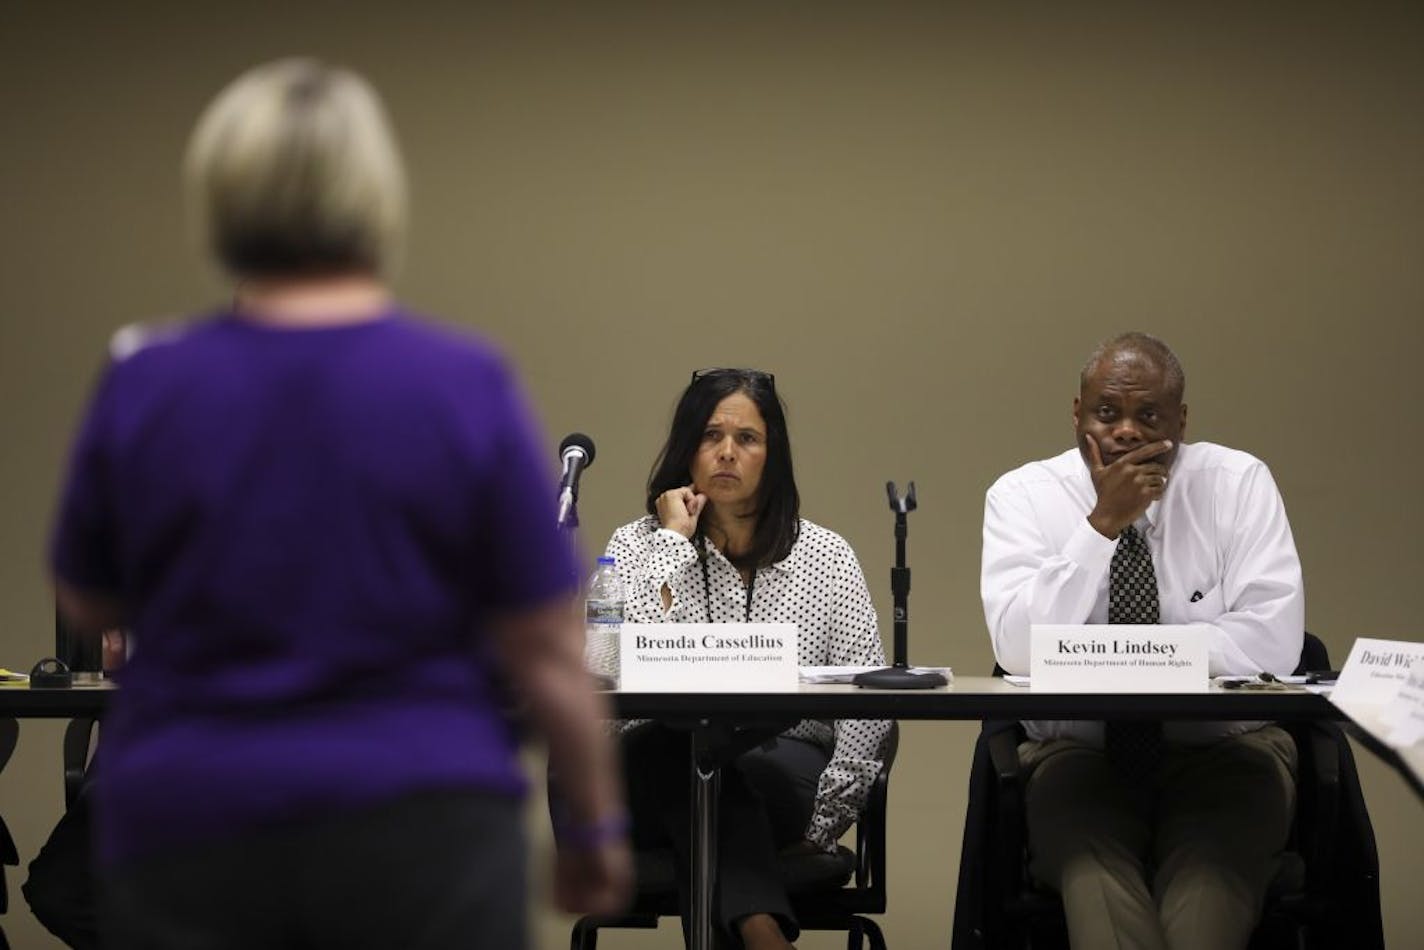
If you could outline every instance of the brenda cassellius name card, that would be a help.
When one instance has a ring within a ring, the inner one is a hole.
[[[1035,691],[1066,692],[1174,693],[1207,691],[1209,684],[1207,654],[1210,629],[1205,625],[1050,625],[1036,624],[1031,627],[1031,652],[1030,685]]]
[[[624,623],[620,643],[620,692],[795,692],[798,688],[798,629],[795,624],[729,623],[644,624]]]

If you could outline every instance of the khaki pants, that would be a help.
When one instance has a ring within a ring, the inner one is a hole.
[[[1118,948],[1137,950],[1226,950],[1247,946],[1289,833],[1295,798],[1296,749],[1290,735],[1277,726],[1269,726],[1204,747],[1168,745],[1153,785],[1138,791],[1123,783],[1101,750],[1067,739],[1022,743],[1018,754],[1027,773],[1026,802],[1031,874],[1062,895],[1072,945],[1083,950]]]

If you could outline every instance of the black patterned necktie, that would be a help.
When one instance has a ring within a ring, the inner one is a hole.
[[[1151,555],[1145,539],[1135,527],[1129,526],[1121,532],[1110,566],[1109,591],[1109,624],[1157,624],[1160,619],[1158,591]],[[1105,722],[1104,735],[1106,755],[1124,777],[1138,784],[1144,784],[1154,775],[1161,756],[1161,723],[1156,721],[1126,720]]]

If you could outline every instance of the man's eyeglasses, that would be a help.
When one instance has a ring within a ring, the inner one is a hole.
[[[694,385],[706,378],[714,378],[724,376],[732,376],[752,379],[765,382],[768,387],[774,389],[775,385],[775,378],[773,374],[755,369],[714,367],[695,370],[692,372],[690,385]]]

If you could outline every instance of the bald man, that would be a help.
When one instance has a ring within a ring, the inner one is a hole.
[[[1128,333],[1102,343],[1086,361],[1073,407],[1074,450],[1009,471],[986,495],[981,592],[997,660],[1009,673],[1028,673],[1031,624],[1203,623],[1211,674],[1290,673],[1298,663],[1305,628],[1301,569],[1281,497],[1266,465],[1246,453],[1205,442],[1186,444],[1185,374],[1168,345],[1146,334]],[[1275,724],[1255,722],[1168,722],[1148,730],[1113,722],[1025,722],[1028,739],[1018,749],[1025,774],[1031,874],[1061,893],[1073,946],[1184,950],[1246,947],[1289,832],[1294,805],[1296,751],[1289,735]]]

